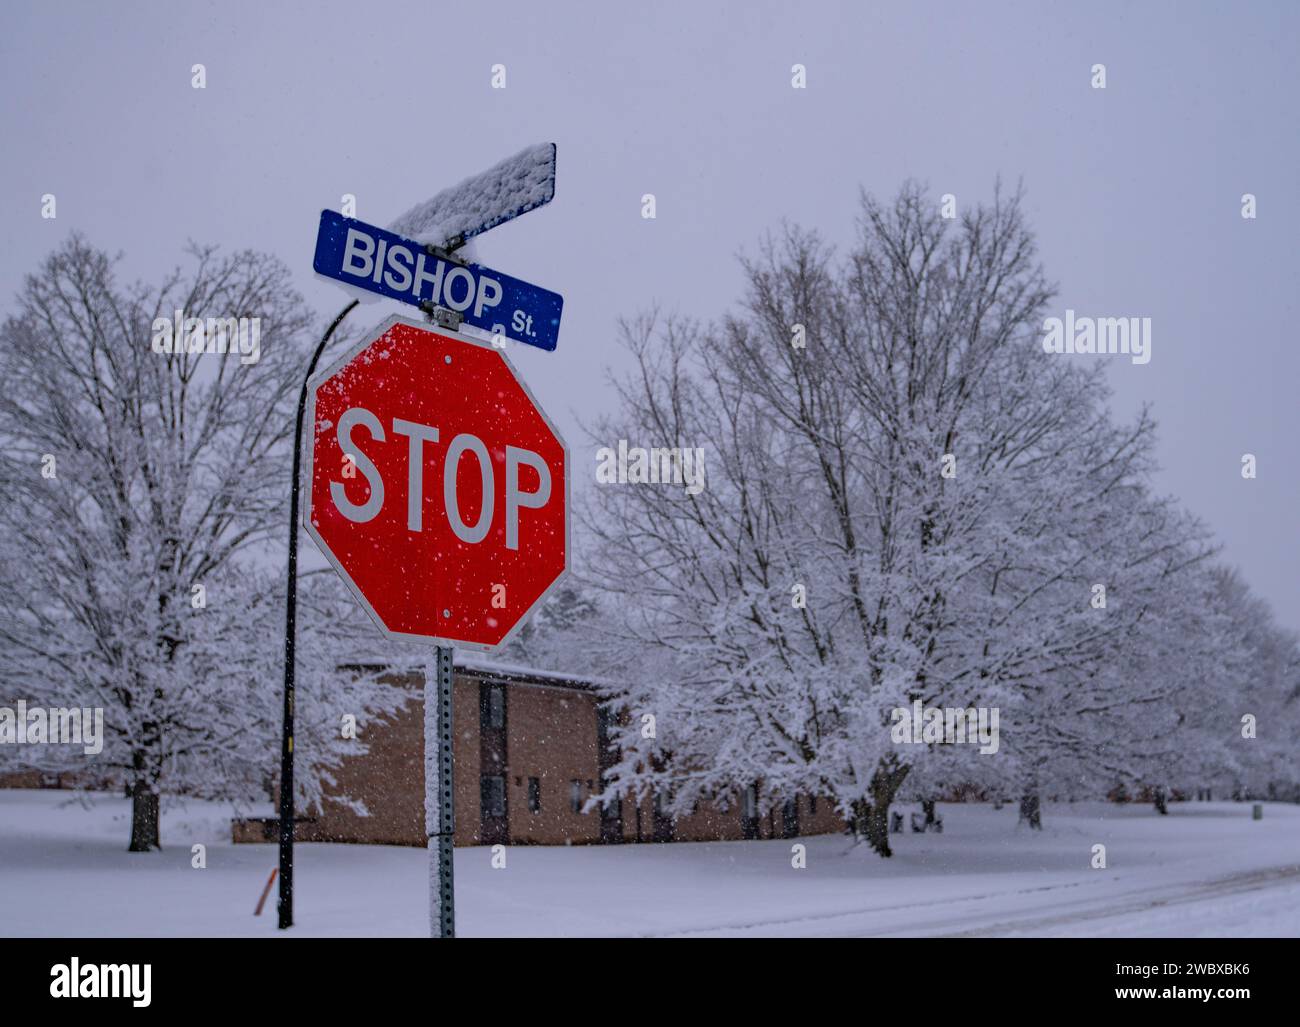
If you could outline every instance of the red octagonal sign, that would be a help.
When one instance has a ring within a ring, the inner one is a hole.
[[[504,642],[565,573],[568,545],[567,447],[499,349],[462,335],[394,316],[309,384],[309,414],[313,428],[304,523],[310,534],[386,634],[490,650]]]

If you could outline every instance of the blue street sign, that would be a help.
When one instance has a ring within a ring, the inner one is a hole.
[[[424,309],[431,305],[444,307],[461,314],[465,323],[486,332],[550,351],[556,349],[563,302],[561,295],[479,265],[457,263],[430,253],[424,244],[327,209],[322,211],[313,264],[316,273],[339,282]]]

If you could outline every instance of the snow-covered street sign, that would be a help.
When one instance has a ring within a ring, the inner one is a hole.
[[[426,311],[439,306],[459,314],[466,323],[490,335],[499,336],[550,351],[556,349],[563,302],[561,295],[480,265],[460,263],[439,246],[400,235],[326,209],[321,214],[313,265],[318,274],[352,287],[416,306]]]
[[[434,642],[438,646],[425,681],[426,824],[430,853],[430,926],[433,937],[454,937],[453,643],[489,650],[506,642],[565,573],[569,540],[568,453],[563,441],[497,347],[507,337],[548,351],[557,348],[562,296],[460,258],[454,252],[470,238],[551,201],[555,188],[555,145],[533,146],[409,210],[387,230],[323,210],[313,259],[316,273],[341,283],[354,299],[328,326],[311,359],[298,401],[290,511],[280,814],[280,929],[293,926],[293,751],[297,538],[303,427],[309,403],[312,429],[304,520],[307,530],[382,630],[388,635]],[[384,323],[323,374],[311,376],[334,330],[369,292],[411,304],[447,330],[436,331],[397,316]],[[491,346],[461,334],[460,326],[491,335]]]
[[[390,636],[490,649],[504,643],[562,576],[566,567],[569,535],[568,458],[564,442],[499,349],[457,333],[394,317],[379,326],[341,359],[309,382],[311,440],[304,521],[307,530],[383,631]]]
[[[410,237],[422,243],[453,249],[469,239],[551,201],[555,193],[556,147],[554,143],[543,143],[528,147],[487,170],[443,191],[412,208],[388,226],[390,231]]]

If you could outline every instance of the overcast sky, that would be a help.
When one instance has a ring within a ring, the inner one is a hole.
[[[180,260],[186,239],[270,250],[285,258],[322,318],[342,306],[342,293],[310,273],[318,211],[354,193],[359,217],[383,225],[416,202],[534,141],[556,141],[559,171],[555,203],[492,232],[478,249],[484,263],[561,293],[566,301],[557,352],[511,351],[518,367],[576,447],[576,417],[606,404],[602,370],[614,359],[615,320],[654,303],[705,319],[719,316],[740,294],[736,255],[784,217],[816,227],[841,247],[851,240],[858,186],[887,197],[910,175],[965,204],[989,197],[995,176],[1024,181],[1046,271],[1060,285],[1059,312],[1153,318],[1153,358],[1145,367],[1110,358],[1118,413],[1151,400],[1161,427],[1159,485],[1211,522],[1234,562],[1291,626],[1300,627],[1297,444],[1297,215],[1300,4],[754,3],[557,4],[337,3],[10,3],[0,8],[0,205],[0,311],[9,311],[23,274],[73,230],[125,256],[129,273],[153,280]],[[398,306],[384,301],[352,315],[376,323]],[[1260,477],[1242,480],[1240,457],[1256,453]],[[1258,219],[1242,220],[1240,197],[1258,196]],[[57,220],[40,218],[40,197],[57,195]],[[792,64],[807,66],[807,90],[791,89]],[[642,194],[656,194],[657,219],[641,219]],[[1106,64],[1107,89],[1090,88],[1093,64]],[[491,89],[491,65],[506,65],[507,88]],[[193,64],[206,65],[207,89],[191,88]]]

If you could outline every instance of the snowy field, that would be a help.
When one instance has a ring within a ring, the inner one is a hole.
[[[791,868],[791,841],[509,849],[506,869],[492,869],[488,848],[457,850],[458,931],[462,935],[779,935],[1300,936],[1300,807],[1266,803],[1263,821],[1251,821],[1249,804],[1183,803],[1161,818],[1148,806],[1046,804],[1041,834],[1017,829],[1015,806],[941,805],[945,834],[894,836],[895,858],[885,861],[852,847],[844,836],[807,837],[807,870]],[[277,856],[274,845],[230,845],[228,808],[194,801],[164,812],[162,853],[127,854],[129,802],[107,795],[88,796],[89,809],[66,792],[0,790],[0,936],[275,936],[274,892],[260,918],[251,914]],[[426,930],[427,857],[424,850],[394,847],[305,844],[298,847],[296,936],[421,936]],[[1092,845],[1107,847],[1108,869],[1090,869]],[[192,869],[190,846],[207,845],[207,869]]]

